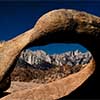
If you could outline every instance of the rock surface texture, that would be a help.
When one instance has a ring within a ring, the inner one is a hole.
[[[82,53],[82,52],[78,50],[74,51],[71,51],[59,54],[54,54],[50,55],[45,52],[46,51],[40,50],[35,51],[27,50],[23,50],[20,55],[19,58],[18,62],[19,61],[21,64],[21,61],[24,61],[31,65],[33,65],[37,67],[35,68],[40,68],[43,63],[43,65],[42,68],[45,69],[45,64],[48,63],[48,68],[50,64],[52,67],[53,65],[58,66],[62,66],[66,64],[70,66],[81,65],[89,63],[90,59],[91,61],[92,56],[90,52],[86,52]],[[40,67],[39,66],[40,64]]]
[[[32,81],[34,83],[39,83],[43,84],[55,81],[68,76],[69,75],[77,72],[81,70],[85,67],[86,67],[88,63],[89,63],[92,58],[92,54],[91,56],[90,52],[83,53],[78,51],[79,50],[67,52],[60,54],[58,54],[50,55],[45,52],[41,50],[35,51],[33,52],[29,50],[23,50],[16,64],[15,68],[12,73],[11,76],[11,81],[29,82]],[[47,57],[48,55],[49,60],[47,59],[43,59]],[[76,56],[77,54],[77,58]]]
[[[87,48],[92,54],[96,62],[96,68],[95,73],[91,76],[89,80],[87,80],[84,88],[80,88],[78,89],[76,94],[75,92],[71,93],[73,91],[83,83],[87,78],[89,76],[93,73],[94,69],[93,65],[88,71],[88,67],[86,67],[87,71],[84,69],[82,73],[81,71],[74,76],[74,75],[69,76],[69,83],[63,79],[56,82],[49,84],[51,85],[48,84],[39,88],[35,91],[34,89],[30,90],[30,95],[32,92],[35,96],[39,89],[40,93],[43,89],[46,94],[44,93],[43,97],[51,99],[52,96],[53,98],[53,99],[57,99],[70,93],[69,97],[72,96],[72,97],[77,96],[77,93],[84,97],[92,97],[90,98],[96,97],[100,97],[100,93],[96,93],[96,91],[100,90],[100,84],[98,80],[100,71],[99,64],[100,66],[99,60],[100,48],[98,43],[100,42],[100,17],[98,17],[96,16],[85,12],[68,9],[57,9],[59,10],[54,10],[47,13],[40,17],[40,18],[36,23],[34,27],[26,32],[8,41],[7,41],[1,45],[0,46],[0,84],[4,83],[5,85],[0,87],[2,90],[6,84],[5,84],[4,80],[10,75],[15,66],[14,65],[17,59],[17,58],[22,50],[31,46],[42,45],[58,42],[59,43],[79,43]],[[73,82],[71,81],[70,80],[71,78],[78,81],[74,82],[70,87],[69,85],[70,89],[66,89],[66,84],[68,84],[68,85]],[[24,90],[21,95],[18,98],[25,96],[26,93],[29,93],[29,91],[25,92]],[[50,87],[52,95],[48,96],[49,91],[47,91],[49,87]],[[12,98],[16,96],[14,94],[13,95],[12,93],[11,96]],[[67,91],[63,92],[61,92],[65,89]],[[52,92],[56,89],[57,92]],[[27,96],[29,97],[28,99],[32,97],[33,96]],[[20,93],[16,93],[16,95],[18,94]],[[91,68],[93,69],[91,70],[90,70]],[[57,87],[57,88],[54,87],[58,86]],[[10,96],[9,94],[9,96],[8,99]],[[40,95],[39,98],[41,97]],[[84,75],[83,74],[84,71]]]
[[[82,70],[74,74],[72,74],[66,77],[59,80],[54,81],[47,84],[38,84],[30,82],[28,83],[23,82],[19,84],[18,82],[13,82],[10,89],[6,92],[12,93],[10,95],[6,96],[3,98],[0,99],[3,100],[57,100],[57,99],[62,97],[66,95],[68,95],[74,90],[80,86],[84,81],[88,79],[93,72],[95,68],[95,62],[91,60],[91,62]],[[62,98],[61,100],[63,100]],[[66,100],[65,98],[64,100]]]

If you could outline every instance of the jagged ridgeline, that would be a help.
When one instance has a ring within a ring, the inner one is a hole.
[[[74,51],[69,51],[64,53],[58,54],[54,54],[50,55],[45,52],[46,51],[40,50],[35,51],[27,50],[23,50],[19,58],[19,62],[23,61],[31,65],[33,65],[38,68],[45,68],[43,67],[47,68],[51,66],[49,65],[54,66],[52,65],[58,66],[62,66],[67,64],[67,65],[71,66],[75,66],[81,64],[81,65],[86,64],[89,62],[92,57],[91,53],[88,51],[84,53],[82,53],[82,52],[78,50]]]
[[[11,80],[14,81],[25,81],[27,82],[31,81],[35,83],[48,83],[67,76],[70,74],[75,73],[82,69],[83,68],[88,64],[92,57],[91,53],[87,51],[88,52],[82,53],[82,52],[78,50],[74,51],[70,51],[59,54],[54,54],[50,55],[46,53],[46,52],[42,50],[32,51],[28,49],[27,50],[23,50],[20,55],[15,68],[11,75]]]
[[[33,51],[29,49],[25,49],[27,50],[23,50],[19,56],[18,60],[17,61],[16,65],[12,73],[11,74],[11,80],[14,81],[22,81],[27,82],[31,81],[35,83],[48,83],[67,76],[70,74],[78,72],[80,70],[86,66],[92,58],[92,56],[90,52],[89,51],[85,52],[82,52],[78,50],[65,52],[60,54],[51,54],[53,55],[48,54],[44,51],[43,50],[39,50]],[[0,45],[2,46],[2,44],[6,41],[0,41]]]
[[[78,50],[74,51],[69,51],[64,53],[58,54],[54,54],[50,55],[45,52],[46,51],[40,50],[34,51],[27,49],[28,50],[23,50],[21,53],[17,62],[18,65],[18,63],[22,63],[24,62],[30,65],[33,65],[37,68],[41,68],[43,69],[51,67],[53,65],[58,66],[62,66],[67,64],[68,65],[73,66],[81,64],[81,65],[86,64],[91,60],[92,56],[90,52],[88,51],[84,53],[82,53],[82,52]],[[1,46],[5,41],[6,40],[1,40],[0,43]]]

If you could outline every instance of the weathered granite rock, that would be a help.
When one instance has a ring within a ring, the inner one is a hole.
[[[41,50],[34,51],[34,52],[30,50],[23,50],[21,53],[19,58],[23,60],[31,65],[38,65],[38,64],[43,62],[44,61],[50,63],[51,63],[51,58],[50,57],[45,51]]]
[[[0,48],[0,84],[2,83],[5,78],[9,76],[14,67],[14,63],[16,62],[16,59],[20,52],[26,47],[28,47],[38,45],[44,45],[46,44],[58,42],[63,43],[70,43],[68,42],[75,43],[79,43],[86,47],[92,53],[98,67],[97,66],[96,70],[95,74],[93,74],[92,78],[89,82],[88,86],[85,88],[86,90],[84,95],[87,94],[87,90],[91,95],[89,96],[99,96],[99,94],[98,93],[94,93],[94,91],[97,91],[100,87],[99,82],[96,80],[100,79],[98,78],[99,74],[99,60],[98,58],[100,53],[100,48],[98,43],[100,42],[100,17],[95,16],[87,13],[74,10],[66,9],[60,9],[58,10],[54,10],[49,12],[45,14],[41,17],[40,18],[35,25],[34,28],[33,28],[26,32],[10,40],[5,42]],[[62,92],[61,96],[57,96],[54,98],[58,98],[65,95],[65,93],[63,94]],[[86,77],[91,74],[88,71],[87,76],[84,77],[84,80],[88,78]],[[73,89],[70,85],[71,90],[69,92],[76,89],[74,85]],[[95,80],[95,85],[92,83],[94,82],[93,79]],[[49,86],[53,89],[54,86]],[[61,88],[59,83],[58,87]],[[82,78],[80,75],[81,73],[79,74],[80,78]],[[77,83],[76,85],[80,84],[81,83]],[[92,89],[94,90],[90,90],[90,88]],[[82,80],[81,85],[83,82]],[[45,87],[41,88],[44,89]],[[61,92],[60,90],[59,94]],[[64,83],[63,86],[65,85]],[[78,80],[77,82],[79,82]],[[89,89],[88,87],[89,85]],[[36,93],[35,91],[34,93]],[[57,91],[56,93],[58,93]],[[56,85],[56,82],[55,83]]]
[[[90,61],[92,57],[91,53],[87,51],[87,52],[84,53],[78,50],[74,51],[71,51],[59,54],[51,54],[51,55],[46,53],[46,52],[42,50],[32,51],[28,49],[29,50],[23,50],[20,55],[19,58],[19,62],[24,61],[31,65],[36,66],[36,68],[40,68],[39,67],[40,64],[42,69],[43,68],[45,67],[45,63],[47,63],[51,65],[52,66],[62,66],[66,64],[71,66],[75,66],[81,64],[81,65],[86,64]],[[44,62],[44,66],[43,64]]]
[[[27,82],[26,84],[24,83],[19,83],[17,82],[13,83],[11,87],[7,92],[11,92],[11,94],[7,96],[6,96],[0,100],[57,100],[57,99],[70,94],[71,92],[77,88],[85,81],[86,81],[86,78],[87,80],[90,75],[91,77],[91,75],[94,71],[95,67],[95,63],[92,59],[89,64],[88,62],[88,65],[82,70],[74,74],[72,74],[66,77],[56,81],[50,82],[52,83],[44,84],[36,84],[29,82],[29,86]],[[24,85],[25,87],[22,86]],[[66,100],[65,98],[64,100]]]

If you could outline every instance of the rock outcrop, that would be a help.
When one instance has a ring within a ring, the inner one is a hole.
[[[19,58],[19,62],[24,61],[31,65],[33,65],[37,67],[38,69],[40,64],[40,68],[42,64],[43,65],[42,68],[45,67],[46,62],[47,63],[52,65],[50,66],[62,66],[67,64],[67,65],[71,66],[75,66],[80,64],[81,65],[89,63],[90,59],[91,61],[92,56],[90,52],[86,52],[82,53],[82,52],[78,50],[74,51],[71,51],[59,54],[53,54],[51,55],[46,53],[45,51],[41,50],[34,51],[34,52],[30,50],[23,50],[20,55]]]
[[[56,100],[57,98],[61,98],[63,96],[68,95],[74,90],[79,87],[82,83],[88,79],[93,72],[95,68],[95,63],[92,59],[89,64],[88,62],[88,65],[82,70],[74,74],[72,74],[64,78],[51,82],[47,84],[37,84],[32,82],[26,83],[20,82],[22,83],[14,82],[12,83],[11,87],[7,92],[9,93],[10,91],[11,94],[7,96],[6,95],[3,99],[2,97],[1,100]],[[66,100],[65,98],[64,100]]]
[[[50,63],[51,63],[51,59],[49,55],[45,52],[41,50],[34,51],[34,52],[30,50],[23,50],[20,55],[19,59],[21,59],[32,65],[38,65],[42,63],[44,61]]]
[[[33,81],[33,83],[39,83],[43,84],[47,83],[46,84],[50,82],[55,81],[68,76],[68,75],[73,74],[81,70],[85,67],[86,67],[88,63],[89,63],[92,58],[92,54],[91,56],[90,52],[83,53],[78,51],[79,50],[67,52],[60,54],[56,54],[50,55],[45,52],[41,50],[34,51],[34,52],[30,50],[23,50],[18,60],[17,61],[16,65],[11,75],[11,80],[13,81],[28,82]],[[48,59],[43,59],[47,57],[48,54],[49,61]],[[77,54],[77,58],[76,56]]]
[[[79,43],[86,47],[92,54],[96,62],[97,67],[95,72],[91,78],[88,82],[86,86],[82,91],[86,91],[84,93],[80,92],[80,95],[85,95],[88,97],[99,97],[100,95],[100,93],[93,92],[100,89],[100,85],[98,80],[99,78],[99,60],[100,48],[98,43],[100,42],[100,17],[98,17],[94,15],[83,12],[78,11],[69,9],[60,9],[58,10],[54,10],[49,12],[45,14],[38,20],[33,28],[26,32],[10,40],[5,42],[0,48],[0,83],[1,85],[4,81],[3,80],[7,78],[10,74],[12,70],[13,70],[15,66],[14,65],[16,61],[18,56],[23,49],[32,46],[49,44],[50,43],[60,42],[61,43]],[[81,75],[83,72],[78,74],[79,78],[73,86],[69,86],[71,90],[66,90],[66,94],[65,92],[58,96],[57,97],[57,93],[59,94],[61,91],[58,90],[59,92],[55,92],[55,99],[56,99],[65,95],[67,95],[76,89],[76,87],[79,87],[87,78],[87,76],[89,76],[93,73],[94,69],[92,66],[93,70],[89,71],[86,71],[83,78]],[[60,86],[61,81],[57,83],[58,84],[59,83],[58,87],[55,89],[62,89],[62,85]],[[56,85],[56,81],[54,84],[50,85],[51,89],[53,90],[55,85]],[[40,89],[40,91],[46,88],[47,90],[48,85],[47,85]],[[64,84],[68,81],[64,81],[63,84],[64,88],[66,85]],[[71,76],[75,79],[77,79],[77,77]],[[32,91],[35,93],[37,92]],[[4,88],[2,87],[0,87],[0,88]],[[22,93],[25,94],[25,93],[26,92]],[[95,81],[95,85],[94,83]]]

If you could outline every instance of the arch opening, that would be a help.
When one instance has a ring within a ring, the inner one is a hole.
[[[11,75],[12,82],[13,81],[25,81],[23,82],[32,81],[34,83],[48,83],[56,80],[60,78],[63,78],[71,74],[78,72],[82,69],[89,63],[92,58],[92,56],[90,52],[84,47],[78,44],[74,44],[58,43],[53,43],[55,44],[50,44],[42,46],[38,46],[29,48],[22,51],[18,60],[15,68]]]

